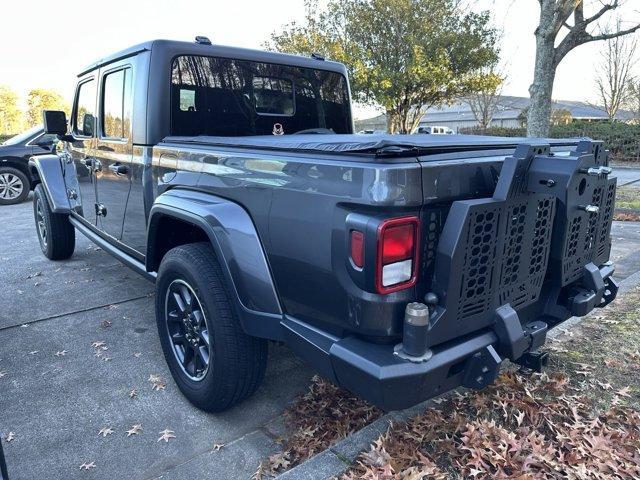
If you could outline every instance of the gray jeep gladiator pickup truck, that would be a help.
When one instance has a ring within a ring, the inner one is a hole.
[[[616,183],[608,166],[608,153],[598,141],[525,139],[447,135],[354,135],[345,66],[315,56],[311,58],[217,46],[200,37],[195,43],[159,40],[138,45],[100,60],[79,73],[70,122],[61,111],[44,112],[46,132],[60,135],[56,153],[31,157],[30,168],[40,181],[34,196],[35,219],[42,252],[53,261],[67,258],[73,254],[76,230],[156,284],[155,309],[161,345],[175,382],[190,401],[207,412],[225,410],[253,393],[264,377],[268,340],[282,341],[326,378],[385,409],[404,408],[457,387],[482,388],[494,380],[504,358],[535,370],[543,367],[547,356],[539,351],[549,328],[612,302],[617,292],[609,259],[611,225]]]

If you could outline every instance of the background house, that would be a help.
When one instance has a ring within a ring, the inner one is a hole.
[[[452,105],[429,109],[421,119],[420,126],[446,126],[457,132],[462,128],[476,127],[478,124],[468,104],[464,102],[457,102]],[[499,101],[497,110],[489,126],[494,127],[517,128],[522,126],[521,117],[521,112],[529,106],[529,97],[501,96]],[[604,110],[592,105],[583,102],[573,101],[554,101],[553,110],[565,110],[571,113],[571,117],[575,120],[582,120],[593,121],[604,120],[608,118]],[[376,130],[386,130],[386,115],[380,115],[375,117],[355,121],[356,131],[367,129]],[[626,121],[631,119],[632,115],[628,112],[622,111],[618,116],[620,120]]]

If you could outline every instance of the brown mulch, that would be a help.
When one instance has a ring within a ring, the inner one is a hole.
[[[618,221],[622,221],[639,222],[640,220],[640,214],[623,212],[614,212],[613,220]]]

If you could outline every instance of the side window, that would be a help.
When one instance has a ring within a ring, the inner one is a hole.
[[[101,110],[101,136],[106,138],[125,139],[129,136],[131,117],[131,69],[123,69],[108,74],[104,76]]]
[[[180,98],[179,99],[179,107],[181,111],[192,111],[190,112],[196,111],[195,104],[195,90],[181,88],[179,91]]]
[[[57,139],[57,135],[53,134],[43,134],[34,141],[35,144],[41,146],[51,146]]]
[[[83,136],[92,136],[95,128],[95,110],[96,88],[94,79],[81,84],[77,96],[77,102],[74,121],[74,133]]]

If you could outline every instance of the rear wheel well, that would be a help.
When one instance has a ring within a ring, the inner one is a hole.
[[[200,242],[210,242],[209,238],[203,229],[196,225],[184,220],[166,215],[162,215],[154,224],[150,230],[149,235],[149,247],[147,263],[147,267],[149,271],[158,271],[160,263],[167,252],[173,248],[181,245]]]

